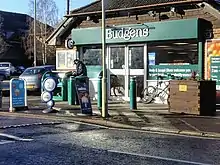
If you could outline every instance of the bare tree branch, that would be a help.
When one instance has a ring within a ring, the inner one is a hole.
[[[51,58],[55,58],[55,48],[54,46],[50,46],[45,43],[47,37],[51,34],[53,30],[53,26],[57,24],[58,20],[58,8],[54,0],[37,0],[36,8],[37,7],[36,13],[37,17],[36,26],[36,33],[37,37],[36,38],[37,58],[38,63],[46,64],[48,60],[46,59]],[[26,52],[26,53],[30,59],[33,59],[33,55],[34,49],[33,51],[34,43],[34,20],[33,18],[29,20],[28,19],[29,28],[28,33],[24,39],[24,45]],[[29,0],[29,12],[30,16],[34,17],[34,0]]]
[[[0,14],[0,58],[5,52],[6,50],[7,52],[8,46],[8,45],[5,40],[4,37],[4,33],[2,27],[3,29],[3,24],[4,20],[2,16]]]

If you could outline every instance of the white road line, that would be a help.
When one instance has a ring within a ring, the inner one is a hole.
[[[138,156],[143,157],[156,159],[161,160],[170,161],[174,162],[183,163],[195,165],[212,165],[210,164],[203,163],[197,162],[189,161],[177,159],[162,157],[158,156],[154,156],[145,154],[141,154],[126,152],[119,151],[113,150],[108,150],[108,152],[123,154],[131,155],[134,156]]]
[[[7,137],[7,138],[19,141],[31,141],[34,139],[25,139],[15,136],[7,134],[1,133],[0,132],[0,136]]]
[[[4,141],[0,141],[0,145],[11,143],[15,142],[14,141],[10,141],[2,140]]]
[[[177,119],[182,122],[188,126],[196,131],[201,132],[199,129],[185,121],[181,119]]]

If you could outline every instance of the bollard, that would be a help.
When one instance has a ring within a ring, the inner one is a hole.
[[[134,77],[133,76],[130,80],[130,109],[132,110],[133,109],[137,109],[137,95],[136,82],[136,78]]]
[[[76,93],[75,84],[75,78],[72,76],[70,76],[68,80],[68,93],[67,91],[68,95],[68,104],[71,105],[75,105],[76,97],[75,98]]]
[[[65,76],[62,80],[63,81],[62,84],[61,93],[62,97],[62,101],[67,101],[68,99],[68,80]]]
[[[100,111],[102,108],[102,78],[100,75],[98,78],[98,87],[97,91],[98,89],[97,94],[97,106]]]

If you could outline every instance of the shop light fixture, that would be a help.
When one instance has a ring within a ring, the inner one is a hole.
[[[176,45],[188,45],[190,43],[173,43]]]
[[[162,45],[157,46],[155,47],[162,48],[166,48],[171,46]]]
[[[178,54],[190,54],[187,52],[178,52]]]

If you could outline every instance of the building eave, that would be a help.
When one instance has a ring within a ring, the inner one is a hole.
[[[70,18],[65,18],[60,24],[53,32],[46,40],[46,43],[49,45],[56,45],[56,41],[58,36],[63,32],[67,29],[66,28],[69,24],[74,18],[72,17]]]

